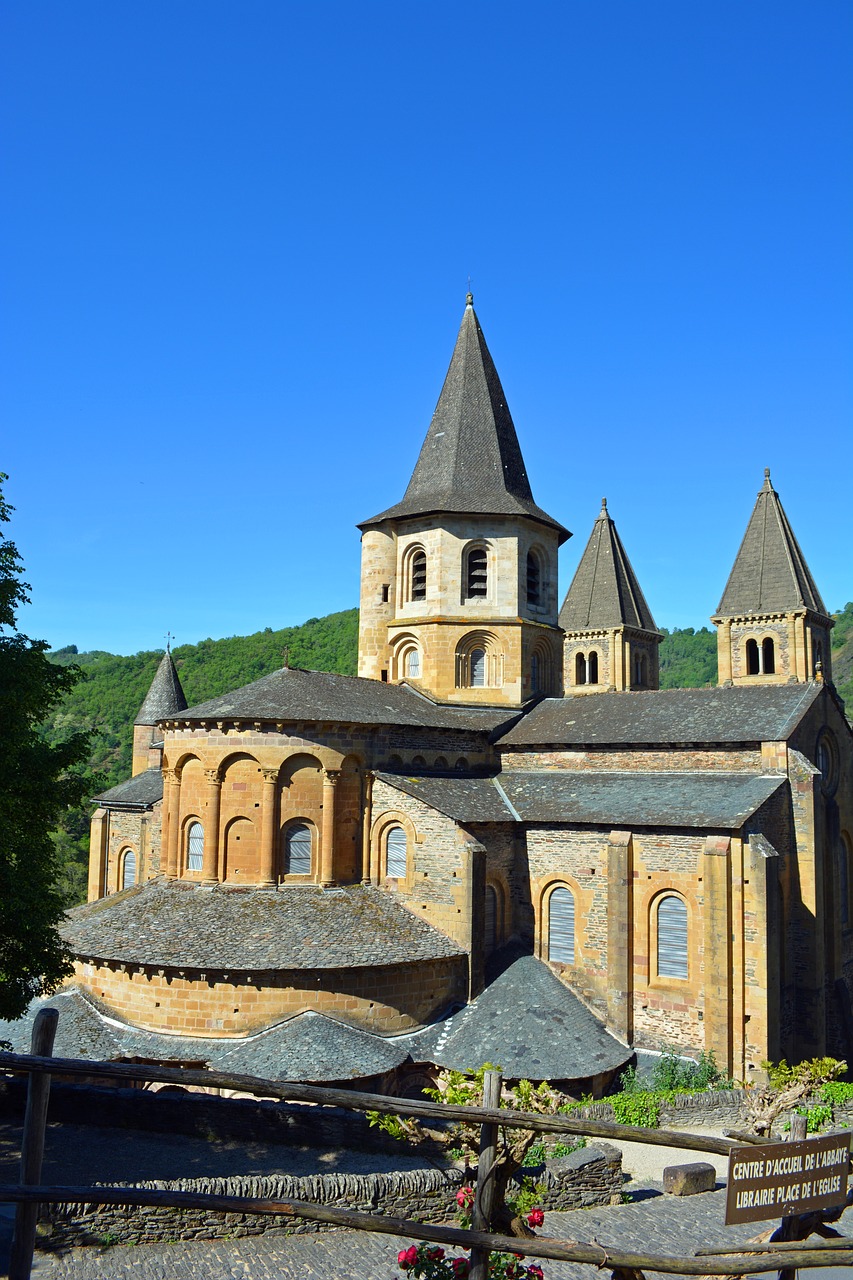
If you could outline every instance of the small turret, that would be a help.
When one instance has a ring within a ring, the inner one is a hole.
[[[768,469],[716,614],[712,618],[718,635],[718,677],[720,685],[793,682],[820,679],[831,682],[830,630],[835,623],[828,613],[771,481]]]
[[[172,659],[169,645],[161,660],[149,689],[134,722],[133,753],[132,772],[133,776],[159,764],[159,758],[152,758],[152,750],[156,737],[156,726],[160,721],[172,717],[187,708],[188,704]]]
[[[565,632],[564,651],[564,686],[567,693],[589,693],[610,690],[655,689],[659,687],[658,648],[661,638],[615,526],[607,510],[607,500],[602,498],[602,507],[560,612],[559,622]]]

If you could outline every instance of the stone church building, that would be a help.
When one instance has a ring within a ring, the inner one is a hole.
[[[599,1089],[640,1047],[711,1051],[736,1078],[751,1079],[765,1058],[796,1060],[828,1052],[853,1059],[853,736],[832,681],[829,616],[770,479],[766,474],[716,613],[719,682],[713,689],[659,690],[658,627],[604,501],[565,599],[557,588],[557,552],[569,531],[535,503],[509,407],[469,296],[447,376],[407,490],[400,501],[363,522],[358,677],[286,668],[219,698],[188,708],[170,653],[165,655],[134,727],[133,777],[102,795],[92,825],[89,903],[71,913],[65,931],[78,961],[74,984],[58,997],[74,1010],[78,1052],[222,1064],[288,1079],[384,1078],[407,1062],[472,1067],[489,1058],[511,1075],[583,1081]]]

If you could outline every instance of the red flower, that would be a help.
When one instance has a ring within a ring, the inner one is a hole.
[[[542,1225],[544,1221],[544,1212],[539,1208],[535,1208],[527,1215],[527,1222],[530,1227],[538,1227]]]
[[[465,1186],[456,1192],[456,1200],[459,1207],[464,1209],[472,1203],[474,1199],[474,1193],[473,1188],[469,1186]]]
[[[431,1261],[438,1261],[443,1259],[445,1255],[444,1249],[440,1247],[435,1247],[428,1250],[426,1256]]]
[[[458,1280],[464,1280],[468,1276],[469,1268],[469,1260],[463,1256],[458,1256],[452,1260],[452,1267],[454,1275]]]
[[[401,1250],[398,1254],[398,1264],[402,1269],[407,1269],[409,1265],[408,1258],[408,1250]]]
[[[537,1264],[533,1264],[528,1269],[528,1277],[532,1280],[543,1280],[543,1270],[541,1266]]]

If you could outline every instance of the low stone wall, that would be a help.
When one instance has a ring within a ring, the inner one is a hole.
[[[738,1127],[745,1123],[747,1116],[745,1091],[738,1089],[727,1091],[709,1091],[697,1094],[676,1095],[671,1102],[661,1105],[659,1128],[728,1127]],[[573,1119],[615,1120],[612,1105],[605,1100],[578,1109],[571,1113]]]
[[[300,1200],[391,1216],[433,1222],[449,1221],[455,1212],[454,1194],[462,1184],[462,1172],[455,1168],[369,1174],[329,1174],[300,1177],[281,1176],[175,1180],[170,1182],[139,1182],[137,1187],[286,1200]],[[277,1232],[304,1233],[331,1229],[328,1225],[286,1216],[260,1215],[114,1205],[96,1206],[67,1204],[43,1206],[39,1230],[39,1248],[49,1250],[104,1243],[143,1244],[180,1240],[251,1236]],[[601,1144],[549,1162],[543,1170],[527,1170],[546,1187],[540,1201],[545,1209],[570,1209],[611,1203],[619,1194],[622,1182],[621,1155],[617,1149]]]

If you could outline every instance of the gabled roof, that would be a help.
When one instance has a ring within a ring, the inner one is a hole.
[[[363,885],[324,889],[308,885],[275,890],[258,887],[200,886],[186,883],[153,881],[70,910],[59,930],[74,954],[108,960],[204,970],[332,969],[420,963],[426,960],[464,954],[458,945],[404,906],[394,895]]]
[[[170,652],[167,650],[161,660],[153,680],[134,722],[139,725],[154,725],[164,719],[174,715],[187,707],[187,702]]]
[[[806,608],[825,617],[829,616],[771,481],[769,469],[765,469],[765,478],[715,616],[726,617],[771,613]]]
[[[607,502],[603,497],[601,511],[596,520],[589,540],[562,606],[559,617],[560,626],[569,632],[626,626],[656,633],[657,628],[614,524],[607,510]]]
[[[517,820],[529,823],[564,823],[577,824],[738,830],[778,790],[787,784],[782,775],[760,776],[744,773],[609,772],[590,770],[571,772],[560,769],[532,771],[510,769],[497,778],[461,779],[434,776],[406,777],[379,775],[384,781],[459,822],[466,824],[508,823]]]
[[[543,700],[497,741],[499,748],[549,745],[568,749],[619,744],[638,746],[691,744],[780,742],[788,739],[804,715],[818,698],[826,695],[826,686],[818,683],[771,686],[747,686],[608,693]]]
[[[398,1039],[397,1043],[406,1044],[414,1061],[434,1063],[457,1070],[478,1070],[485,1061],[498,1065],[507,1078],[548,1079],[582,1079],[619,1068],[629,1060],[633,1052],[620,1044],[544,963],[531,956],[522,956],[509,965],[473,1002],[448,1019]]]
[[[93,798],[96,802],[108,808],[150,808],[163,798],[163,780],[161,768],[149,768]]]
[[[469,295],[446,379],[426,437],[403,501],[358,526],[362,528],[387,520],[439,512],[495,515],[526,516],[556,529],[561,542],[570,536],[565,528],[535,504],[516,433],[500,380],[473,308],[473,295]]]

